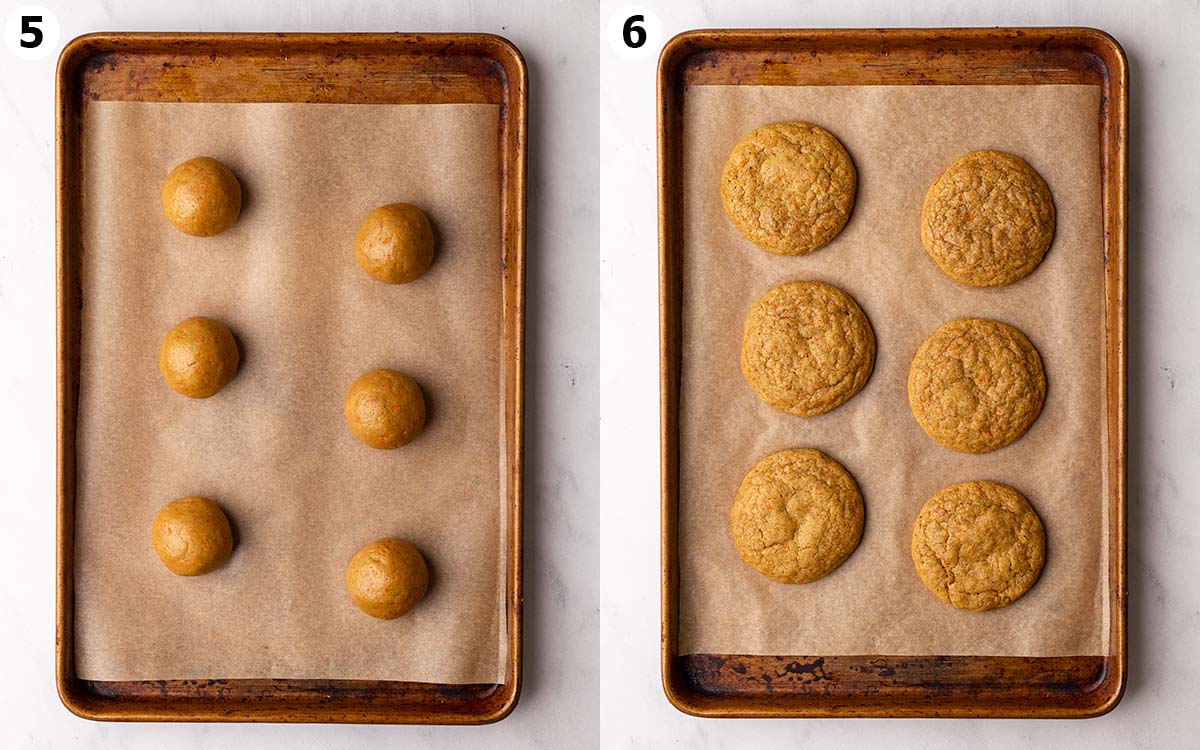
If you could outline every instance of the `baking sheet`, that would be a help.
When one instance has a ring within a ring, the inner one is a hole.
[[[502,393],[499,108],[494,105],[205,104],[86,102],[83,117],[82,337],[77,448],[79,458],[75,548],[76,670],[81,679],[114,680],[214,678],[377,679],[455,683],[503,682],[505,650],[504,462]],[[410,539],[424,552],[431,571],[431,588],[423,604],[398,621],[379,621],[358,611],[343,589],[346,564],[363,544],[386,535]],[[359,374],[382,366],[411,374],[423,387],[430,413],[423,435],[396,452],[370,449],[350,436],[341,410],[347,387]],[[235,528],[236,548],[228,565],[208,576],[177,579],[162,566],[150,544],[150,524],[163,503],[191,493],[212,497],[226,510]],[[357,266],[351,249],[358,226],[373,207],[400,200],[426,209],[438,242],[430,272],[412,284],[391,287],[372,280]],[[159,341],[173,325],[194,314],[227,322],[242,348],[242,366],[233,382],[212,399],[193,401],[168,389],[156,367]],[[237,226],[214,238],[189,238],[168,225],[159,202],[162,181],[172,166],[200,154],[228,163],[242,182],[245,206]]]
[[[692,86],[685,91],[683,116],[682,359],[680,396],[679,587],[679,653],[1057,656],[1103,654],[1108,626],[1103,387],[1104,277],[1097,86],[1014,85],[1010,86]],[[1020,327],[1040,351],[1049,382],[1046,406],[1028,434],[1011,446],[978,457],[941,448],[923,432],[909,411],[906,386],[909,364],[920,343],[943,322],[963,315],[995,318]],[[942,170],[963,153],[984,148],[1009,151],[1025,158],[1048,181],[1057,209],[1056,237],[1044,261],[1031,276],[1006,288],[969,290],[943,274],[922,248],[919,226],[923,194]],[[753,302],[775,284],[800,279],[825,280],[851,293],[870,319],[879,346],[874,373],[862,392],[825,416],[804,419],[776,411],[760,402],[738,368],[743,319]],[[724,214],[719,191],[719,172],[737,139],[761,124],[804,119],[831,130],[847,148],[859,172],[858,196],[848,226],[830,245],[806,257],[773,256],[744,239]],[[844,464],[865,495],[866,523],[860,547],[840,568],[824,579],[800,587],[771,582],[742,562],[731,539],[728,514],[741,479],[756,461],[773,451],[794,447],[817,447]],[[1006,481],[1024,493],[1042,517],[1047,533],[1047,558],[1040,582],[1010,607],[983,613],[955,610],[926,590],[914,570],[909,551],[913,520],[926,499],[945,485],[975,479]]]

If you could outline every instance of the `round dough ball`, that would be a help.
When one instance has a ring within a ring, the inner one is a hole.
[[[181,322],[164,337],[159,351],[159,367],[168,385],[177,392],[191,398],[206,398],[215,394],[231,381],[237,371],[239,363],[239,350],[230,330],[221,322],[204,317],[192,317]]]
[[[377,369],[360,376],[350,387],[345,400],[344,412],[349,428],[353,435],[368,446],[381,449],[393,449],[407,444],[420,434],[424,426],[426,413],[424,398],[419,385],[409,376],[391,370]]]
[[[824,283],[807,281],[781,284],[770,290],[753,305],[745,320],[741,359],[743,376],[765,403],[778,410],[799,416],[809,417],[826,413],[848,400],[864,387],[873,369],[875,353],[875,338],[869,322],[861,309],[849,295],[837,288]]]
[[[1055,229],[1055,208],[1050,191],[1044,180],[1028,163],[1014,155],[997,151],[976,151],[961,157],[941,174],[928,190],[922,210],[922,241],[928,253],[944,272],[962,284],[977,287],[1008,285],[1030,274],[1041,262],[1052,241]]]
[[[1025,433],[1041,413],[1046,393],[1046,382],[1040,355],[1025,335],[1012,326],[991,319],[967,318],[944,323],[922,344],[912,362],[908,382],[908,393],[911,411],[925,432],[942,446],[965,453],[986,453],[1013,443]]]
[[[242,202],[242,194],[239,182],[231,170],[217,160],[207,157],[198,157],[182,163],[171,171],[164,182],[162,193],[162,204],[165,215],[176,228],[189,235],[201,237],[214,236],[234,225],[240,213]]]
[[[192,496],[176,500],[164,506],[155,519],[152,530],[152,540],[155,551],[169,570],[179,576],[193,576],[208,573],[223,565],[229,559],[233,545],[232,531],[226,516],[214,502],[204,497]]]
[[[911,553],[917,572],[926,586],[942,600],[960,609],[985,611],[1010,604],[1028,591],[1038,579],[1045,560],[1045,533],[1038,514],[1020,493],[1008,485],[989,481],[974,481],[947,486],[928,500],[919,513],[913,529]]]
[[[346,574],[346,588],[353,601],[364,612],[379,619],[394,619],[409,611],[421,601],[428,589],[429,575],[425,560],[417,549],[409,542],[397,539],[381,539],[366,545],[350,561]]]
[[[847,223],[855,199],[857,176],[852,159],[837,138],[818,126],[803,122],[787,122],[763,126],[751,132],[735,145],[726,162],[721,177],[721,193],[726,213],[745,237],[769,252],[784,255],[802,255],[821,248],[838,235]]]
[[[764,458],[750,470],[739,487],[731,513],[731,524],[734,541],[744,561],[765,576],[779,582],[793,584],[807,583],[826,576],[843,563],[858,546],[864,525],[863,498],[853,478],[838,462],[817,450],[803,449],[780,451]]]
[[[355,240],[355,256],[360,266],[372,277],[385,283],[394,284],[408,283],[423,275],[432,262],[434,251],[434,238],[429,220],[419,208],[405,203],[396,203],[377,208],[362,223]]]

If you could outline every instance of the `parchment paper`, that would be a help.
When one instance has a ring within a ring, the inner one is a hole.
[[[801,654],[936,654],[1044,656],[1102,654],[1108,623],[1105,489],[1103,475],[1103,260],[1098,135],[1099,87],[1037,86],[691,87],[685,94],[683,125],[683,363],[681,393],[680,582],[680,653]],[[961,316],[993,317],[1019,327],[1039,349],[1047,372],[1048,394],[1044,410],[1027,435],[1009,447],[981,456],[959,454],[934,444],[912,417],[907,401],[906,376],[918,345],[943,322]],[[983,147],[1010,151],[1026,159],[1048,181],[1057,209],[1057,234],[1044,262],[1031,276],[1009,287],[980,291],[958,285],[938,269],[921,245],[919,223],[924,191],[956,157]],[[743,319],[753,302],[775,284],[798,279],[820,279],[846,290],[863,307],[876,333],[878,352],[874,373],[863,391],[829,414],[807,420],[778,412],[763,404],[741,377],[739,359]],[[847,227],[830,245],[806,257],[773,256],[745,240],[724,214],[719,191],[719,171],[736,141],[758,125],[800,119],[826,127],[844,143],[859,171],[858,197]],[[742,562],[732,540],[728,514],[741,479],[757,459],[788,447],[816,447],[840,461],[856,479],[865,498],[866,524],[860,547],[840,568],[824,579],[802,586],[773,583]],[[947,484],[976,479],[1002,480],[1022,491],[1038,511],[1047,529],[1047,561],[1037,586],[1011,606],[983,614],[956,610],[924,588],[909,557],[912,525],[923,502]]]
[[[76,548],[76,665],[80,678],[112,680],[188,678],[335,678],[467,683],[502,681],[505,635],[504,497],[500,345],[501,277],[498,108],[491,105],[194,104],[89,102],[83,117],[83,301]],[[423,551],[432,572],[426,601],[403,618],[384,622],[362,614],[343,588],[346,563],[363,544],[386,535],[410,539]],[[398,451],[371,450],[350,436],[342,412],[346,389],[358,375],[379,366],[410,373],[424,389],[430,415],[423,435]],[[192,494],[210,496],[226,510],[235,528],[236,547],[229,564],[213,574],[189,579],[170,575],[151,549],[150,528],[157,511],[169,500]],[[434,226],[438,247],[430,272],[412,284],[391,287],[369,278],[353,260],[353,238],[363,218],[377,206],[399,200],[424,207]],[[172,325],[193,314],[214,317],[228,324],[242,348],[242,367],[231,384],[213,398],[193,401],[169,390],[156,367],[159,342]],[[170,227],[160,208],[161,184],[171,167],[198,154],[218,158],[236,171],[245,191],[244,211],[234,228],[214,238],[191,238]]]

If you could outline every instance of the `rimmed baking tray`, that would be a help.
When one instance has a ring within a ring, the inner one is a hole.
[[[481,34],[225,34],[101,33],[76,38],[62,51],[57,74],[57,166],[58,474],[56,678],[61,699],[71,711],[86,718],[108,720],[411,723],[477,724],[500,720],[516,706],[521,684],[522,580],[523,310],[527,92],[527,72],[521,53],[504,38]],[[94,681],[76,677],[74,647],[75,600],[73,594],[77,455],[75,440],[79,387],[82,288],[79,263],[83,245],[79,180],[83,101],[392,104],[483,103],[499,105],[498,144],[501,197],[501,322],[500,359],[503,375],[504,535],[507,645],[503,682],[492,684],[443,684],[370,680],[277,679]]]
[[[715,717],[940,716],[947,717],[1086,717],[1104,714],[1119,702],[1125,684],[1126,570],[1125,544],[1127,72],[1124,54],[1117,42],[1101,31],[1077,28],[1019,29],[707,30],[685,32],[666,44],[660,58],[658,81],[661,402],[662,679],[669,701],[688,714]],[[1104,414],[1106,435],[1103,472],[1106,480],[1109,626],[1103,655],[1059,657],[685,654],[679,654],[679,603],[680,405],[683,350],[682,157],[683,103],[690,87],[703,85],[854,86],[924,84],[1087,84],[1100,86],[1099,141],[1104,253]]]

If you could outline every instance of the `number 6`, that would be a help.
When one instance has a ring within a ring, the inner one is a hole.
[[[642,46],[646,41],[646,31],[642,26],[634,24],[645,22],[644,16],[639,14],[631,16],[626,20],[622,30],[623,40],[626,45],[631,48],[636,49]]]

